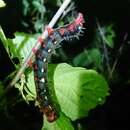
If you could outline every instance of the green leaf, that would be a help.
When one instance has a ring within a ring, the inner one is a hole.
[[[106,26],[106,28],[104,28],[105,32],[105,36],[108,42],[106,42],[107,45],[112,48],[114,47],[114,43],[115,33],[113,29],[113,24],[108,25],[110,26]]]
[[[61,112],[59,117],[55,122],[49,123],[45,117],[44,124],[42,130],[74,130],[74,129],[69,119],[62,113]]]
[[[91,68],[95,69],[99,69],[101,66],[102,61],[102,57],[100,52],[99,49],[93,48],[94,49],[85,50],[85,51],[81,53],[77,56],[74,58],[73,63],[75,66],[80,66],[85,67],[91,65]]]
[[[100,43],[98,44],[102,43],[102,39],[103,41],[107,46],[108,44],[108,47],[113,48],[114,46],[114,40],[116,35],[113,28],[114,25],[112,24],[108,24],[110,25],[106,25],[100,28],[102,30],[99,31],[98,29],[96,30],[94,42],[96,43]],[[101,33],[102,31],[102,35]]]
[[[9,54],[8,41],[1,26],[0,27],[0,40],[2,41],[3,45],[6,50],[9,56]]]
[[[73,120],[79,119],[86,116],[89,110],[93,109],[94,108],[103,101],[108,94],[108,89],[109,91],[108,85],[104,78],[94,70],[88,70],[84,68],[78,67],[73,67],[67,64],[61,64],[57,66],[57,67],[54,74],[54,88],[56,93],[57,99],[60,105],[62,111],[65,115]]]
[[[26,16],[29,11],[30,7],[30,5],[28,1],[29,0],[22,0],[22,3],[24,7],[22,11],[23,11],[23,15]]]
[[[32,1],[32,3],[36,10],[37,10],[41,13],[45,13],[46,11],[45,6],[41,5],[41,1]]]
[[[30,74],[29,72],[27,83],[27,87],[25,88],[26,94],[27,92],[26,98],[28,101],[36,99],[36,90],[34,80],[34,75],[32,71]]]
[[[33,6],[38,9],[40,6],[41,6],[40,1],[32,1]]]
[[[25,61],[25,60],[29,54],[32,48],[36,42],[37,40],[35,35],[31,35],[24,33],[17,32],[15,33],[15,37],[12,41],[10,38],[10,43],[9,47],[10,45],[10,50],[13,54],[12,53],[13,57],[17,57],[22,61],[20,62],[24,61]],[[15,52],[13,51],[15,48]]]
[[[7,6],[6,5],[4,1],[2,0],[0,0],[0,8],[3,7]]]

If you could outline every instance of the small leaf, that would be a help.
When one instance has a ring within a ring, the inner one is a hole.
[[[108,85],[104,78],[94,70],[88,70],[84,68],[78,67],[73,67],[69,65],[65,64],[61,64],[57,66],[57,67],[54,74],[54,83],[56,95],[62,111],[65,115],[73,120],[79,119],[86,116],[89,110],[93,109],[94,108],[103,101],[108,94],[108,89],[109,91]]]
[[[114,47],[114,43],[115,33],[113,29],[113,24],[109,24],[111,25],[107,26],[105,30],[106,30],[105,35],[106,38],[108,42],[106,42],[107,45],[112,48]]]
[[[32,1],[33,6],[38,9],[41,5],[39,1]]]
[[[74,130],[74,129],[69,119],[62,113],[60,113],[60,115],[58,119],[54,122],[50,123],[47,121],[47,120],[45,116],[44,124],[42,130]]]
[[[85,67],[91,65],[91,68],[95,69],[99,69],[101,66],[102,58],[101,54],[99,50],[95,48],[87,50],[85,50],[85,51],[81,53],[77,56],[74,58],[73,63],[75,66],[80,66]]]
[[[46,11],[45,6],[40,4],[42,3],[39,1],[33,1],[32,3],[35,9],[39,11],[39,12],[44,14]]]
[[[28,3],[28,0],[22,0],[22,3],[24,7],[22,11],[23,11],[23,14],[25,17],[30,10],[29,6],[30,7],[29,1]]]

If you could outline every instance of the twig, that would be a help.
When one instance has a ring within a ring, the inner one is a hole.
[[[128,36],[128,33],[126,32],[123,38],[123,41],[118,51],[119,54],[114,63],[111,70],[109,75],[109,79],[111,79],[114,71],[118,62],[121,55],[124,47],[124,43],[125,43]]]
[[[75,5],[73,1],[69,6],[63,13],[61,17],[62,20],[67,14],[75,9]]]
[[[10,84],[7,86],[6,91],[7,91],[11,88],[12,88],[13,85],[18,81],[20,77],[23,73],[25,69],[28,65],[28,63],[33,56],[34,54],[32,50],[31,50],[28,56],[23,64],[22,64],[20,69]],[[53,27],[61,15],[65,9],[66,7],[67,9],[67,7],[71,1],[72,0],[65,0],[64,2],[59,9],[52,19],[48,25],[49,28],[53,28]],[[47,30],[45,30],[42,35],[41,37],[42,39],[46,39],[48,37],[48,33]],[[37,41],[33,48],[35,48],[35,50],[38,50],[40,46],[39,41]]]
[[[106,63],[108,72],[109,74],[111,69],[110,68],[108,53],[108,50],[105,43],[103,41],[104,54],[104,56],[106,60]]]
[[[105,43],[109,44],[109,42],[106,38],[103,31],[102,30],[102,29],[98,20],[97,18],[96,20],[97,26],[101,36],[103,43],[104,53],[105,51],[104,55],[106,59],[107,68],[108,70],[108,74],[110,71],[110,67],[108,55],[108,51]]]
[[[97,18],[96,20],[97,26],[100,33],[102,37],[103,41],[109,45],[110,44],[108,40],[106,38],[103,31],[102,30],[101,26]]]
[[[4,46],[4,47],[6,50],[9,56],[10,56],[9,53],[8,42],[6,37],[0,24],[0,38]]]
[[[44,12],[42,10],[41,15],[41,19],[43,22],[44,18]],[[43,31],[44,25],[42,23],[41,33]],[[41,6],[43,6],[44,2],[45,1],[41,0]]]
[[[8,45],[9,45],[8,39],[7,39],[1,26],[0,24],[0,39],[2,42],[7,53],[9,57],[12,64],[14,65],[14,64],[10,57],[11,57],[10,52],[9,54],[9,49]]]

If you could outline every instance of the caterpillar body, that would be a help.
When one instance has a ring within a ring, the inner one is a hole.
[[[83,17],[84,16],[80,13],[79,13],[76,19],[71,23],[62,27],[58,28],[53,30],[54,29],[49,29],[48,32],[49,36],[46,40],[42,42],[41,47],[36,51],[35,56],[35,60],[33,64],[34,74],[34,78],[36,87],[37,99],[40,105],[41,109],[41,110],[46,116],[48,121],[51,122],[52,122],[58,118],[57,113],[51,102],[50,95],[48,88],[48,79],[47,75],[48,71],[48,62],[51,57],[52,53],[54,52],[56,48],[58,48],[61,42],[65,40],[66,41],[72,40],[75,38],[77,38],[77,40],[82,33],[84,20]]]

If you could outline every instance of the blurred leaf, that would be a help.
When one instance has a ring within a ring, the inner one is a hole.
[[[115,36],[116,36],[114,31],[113,28],[113,24],[110,24],[108,27],[107,25],[105,31],[106,29],[105,34],[105,36],[108,42],[106,42],[107,45],[112,48],[114,47],[114,40]]]
[[[23,16],[24,16],[21,21],[21,22],[24,27],[25,28],[30,31],[29,32],[29,33],[31,32],[40,33],[42,32],[43,26],[46,22],[46,17],[44,16],[46,12],[46,8],[44,4],[44,0],[23,0]]]
[[[108,96],[108,89],[109,91],[108,85],[104,78],[95,71],[93,70],[87,70],[83,68],[79,67],[73,67],[69,65],[65,64],[62,64],[58,65],[55,71],[54,78],[54,83],[56,95],[62,111],[65,115],[73,120],[79,119],[86,116],[87,112],[92,109],[96,107],[98,104],[102,103],[102,99],[103,101],[105,97]]]
[[[80,66],[85,67],[91,65],[92,65],[92,68],[95,69],[99,69],[101,66],[102,61],[102,57],[100,51],[98,49],[94,48],[91,49],[87,50],[85,50],[85,51],[81,53],[77,56],[74,58],[73,63],[75,66]]]
[[[113,29],[113,24],[108,24],[110,25],[106,25],[102,27],[100,27],[100,30],[99,32],[98,29],[96,35],[96,39],[95,40],[99,38],[100,37],[102,37],[103,40],[105,44],[106,44],[111,48],[115,47],[114,46],[114,43],[115,33]],[[101,42],[99,43],[101,43],[102,40],[101,39],[97,41]],[[102,35],[100,31],[103,31],[101,32],[103,33]]]
[[[41,20],[37,20],[39,21],[36,21],[34,26],[36,31],[37,32],[38,32],[44,28],[43,21]]]
[[[36,0],[35,1],[33,0],[32,3],[34,7],[38,9],[41,5],[40,6],[40,1]]]
[[[0,98],[4,93],[4,89],[3,91],[4,85],[3,87],[1,80],[0,82]]]
[[[57,1],[59,0],[47,0],[48,3],[54,6],[58,5],[57,4]]]
[[[57,5],[60,6],[61,6],[61,5],[63,2],[63,0],[57,0]]]
[[[60,113],[60,115],[58,119],[54,122],[50,123],[47,121],[47,120],[45,116],[44,124],[42,130],[74,130],[74,129],[69,119],[62,113]]]
[[[8,39],[8,44],[10,52],[10,56],[12,60],[14,58],[17,57],[20,59],[21,57],[19,52],[17,51],[16,44],[13,43],[13,39]]]
[[[24,6],[23,11],[23,15],[26,16],[30,8],[29,9],[29,4],[28,0],[22,0],[22,2]]]
[[[35,9],[42,13],[45,13],[46,9],[45,10],[45,6],[41,5],[41,1],[39,1],[35,0],[37,1],[32,1],[32,3]]]
[[[6,5],[4,1],[2,0],[0,0],[0,8],[3,7],[7,6]]]

